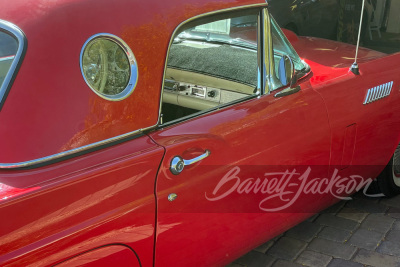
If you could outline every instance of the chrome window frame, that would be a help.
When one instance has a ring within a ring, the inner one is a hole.
[[[263,64],[262,71],[263,69],[262,84],[262,91],[264,95],[270,94],[271,88],[272,77],[274,69],[273,61],[274,59],[272,39],[271,32],[271,24],[270,15],[268,9],[264,8],[261,13],[261,22],[260,29],[262,33],[259,40],[262,40],[262,54]]]
[[[0,111],[3,106],[7,95],[17,74],[18,69],[21,63],[26,51],[27,45],[27,40],[25,35],[21,29],[12,23],[0,19],[0,31],[5,32],[15,38],[18,43],[18,47],[17,52],[13,61],[8,71],[0,88]]]
[[[80,63],[81,73],[86,83],[93,92],[100,97],[107,100],[112,101],[120,101],[125,99],[131,95],[135,89],[138,82],[139,77],[138,66],[137,61],[132,51],[128,45],[120,37],[107,33],[98,33],[88,38],[82,47],[80,55]],[[103,94],[94,89],[87,79],[84,73],[83,68],[83,55],[85,50],[90,42],[97,39],[104,39],[113,42],[119,46],[125,53],[128,59],[130,67],[130,76],[129,81],[127,85],[119,94],[113,95]]]

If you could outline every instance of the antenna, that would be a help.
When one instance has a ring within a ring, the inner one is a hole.
[[[360,75],[359,68],[357,61],[359,46],[360,41],[361,33],[363,18],[365,4],[365,0],[363,0],[362,5],[360,21],[359,28],[357,43],[356,50],[355,58],[355,62],[352,65],[350,69],[350,71],[354,73],[356,75]]]

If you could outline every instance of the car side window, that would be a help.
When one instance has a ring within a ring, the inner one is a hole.
[[[289,56],[293,61],[296,72],[300,72],[305,70],[308,66],[301,60],[297,53],[288,40],[272,16],[271,19],[271,33],[273,46],[274,62],[274,75],[272,75],[272,80],[271,91],[272,91],[284,86],[279,80],[278,71],[279,62],[283,55]]]
[[[162,103],[162,124],[177,120],[183,117],[220,107],[227,104],[246,99],[256,94],[258,81],[258,53],[257,49],[258,11],[242,16],[223,17],[223,19],[201,19],[201,23],[192,24],[179,32],[174,38],[169,51],[165,76]]]

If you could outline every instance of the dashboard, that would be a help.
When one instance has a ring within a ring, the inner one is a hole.
[[[168,68],[166,78],[164,82],[163,102],[196,110],[203,110],[211,108],[237,100],[253,94],[255,88],[235,82],[225,80],[220,78],[202,74]]]

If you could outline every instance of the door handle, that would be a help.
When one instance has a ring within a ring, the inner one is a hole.
[[[179,156],[175,156],[171,161],[170,168],[171,173],[175,175],[176,175],[180,174],[183,170],[185,166],[193,164],[202,160],[209,156],[212,153],[208,150],[205,150],[205,153],[199,156],[192,159],[186,160]]]

